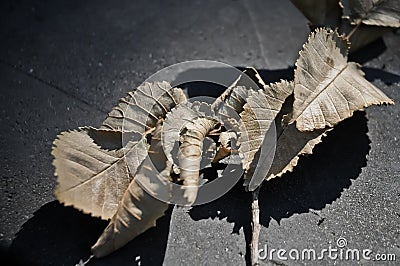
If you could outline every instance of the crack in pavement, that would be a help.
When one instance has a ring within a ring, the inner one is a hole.
[[[98,106],[87,101],[79,97],[60,87],[56,85],[50,81],[47,81],[41,78],[30,73],[28,73],[22,69],[4,60],[0,59],[0,63],[7,67],[9,67],[17,71],[25,76],[33,79],[37,81],[50,87],[51,88],[56,90],[71,98],[72,98],[84,104],[89,107],[98,111],[103,114],[107,114],[109,113],[105,110],[104,110]]]
[[[266,65],[264,66],[268,69],[270,67],[269,63],[265,54],[265,50],[263,45],[261,35],[257,26],[257,24],[254,18],[254,16],[253,12],[250,7],[249,4],[248,0],[247,0],[245,1],[244,1],[243,5],[247,11],[250,19],[250,21],[254,29],[258,44],[261,54],[262,58]]]

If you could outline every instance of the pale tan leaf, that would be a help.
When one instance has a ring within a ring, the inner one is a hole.
[[[353,112],[374,104],[393,103],[393,101],[363,77],[364,73],[360,70],[360,66],[357,63],[347,62],[347,56],[348,44],[343,37],[339,36],[336,31],[322,29],[318,29],[311,34],[307,42],[304,46],[296,63],[293,114],[290,123],[296,122],[296,127],[301,131],[311,131],[317,129],[322,129],[328,126],[331,127],[343,120],[352,116]]]
[[[165,82],[158,82],[154,83],[146,83],[135,91],[130,93],[127,97],[121,99],[119,105],[113,109],[99,130],[90,128],[64,133],[55,142],[53,153],[55,158],[54,163],[59,182],[55,192],[58,201],[104,219],[109,219],[114,215],[119,201],[131,180],[128,174],[128,168],[133,176],[146,155],[147,150],[145,134],[153,130],[159,118],[163,118],[169,110],[186,99],[181,89],[171,87]],[[124,132],[124,148],[122,148],[122,128]],[[114,146],[109,151],[108,147],[111,142]],[[131,131],[136,129],[140,132]]]
[[[237,134],[234,132],[222,132],[219,137],[219,141],[223,147],[228,148],[229,148],[230,144],[231,141],[237,139]]]
[[[123,149],[121,142],[122,134],[120,132],[90,128],[82,128],[80,129],[62,133],[54,142],[52,153],[54,157],[55,174],[58,178],[58,183],[55,192],[56,197],[59,201],[67,206],[72,206],[85,212],[105,219],[111,218],[114,214],[117,208],[119,201],[131,180],[129,176],[125,158],[126,153],[128,158],[135,158],[131,161],[131,165],[138,167],[144,158],[145,153],[141,150],[146,150],[146,146],[140,134],[136,133],[131,134],[131,140]]]
[[[331,129],[315,130],[310,132],[308,131],[302,132],[298,130],[294,124],[288,125],[282,121],[284,117],[292,111],[293,101],[293,94],[287,98],[276,118],[275,122],[276,128],[276,148],[274,157],[270,168],[265,178],[268,180],[273,178],[282,176],[285,172],[291,172],[297,164],[299,157],[305,154],[312,154],[312,151],[315,146],[322,141],[322,137]]]
[[[322,138],[329,129],[302,132],[298,130],[294,124],[288,125],[282,122],[283,117],[292,111],[293,99],[293,94],[290,94],[294,86],[293,82],[289,83],[283,82],[285,83],[277,83],[282,85],[286,83],[287,85],[281,87],[286,88],[286,93],[281,94],[280,99],[285,101],[275,118],[276,134],[276,149],[273,155],[273,159],[271,164],[266,165],[266,169],[262,168],[265,162],[260,154],[260,150],[255,151],[253,162],[256,163],[251,165],[248,171],[244,184],[249,191],[254,191],[261,183],[263,179],[269,180],[273,178],[282,176],[284,173],[292,171],[296,165],[300,156],[306,154],[311,154],[314,147],[321,142]],[[270,90],[270,92],[279,91],[279,87],[274,90]],[[266,155],[271,156],[267,150]]]
[[[354,24],[362,23],[367,25],[371,25],[391,27],[400,27],[400,1],[396,0],[348,0],[348,6],[350,10],[350,16]]]
[[[313,25],[317,25],[322,26],[322,25],[334,28],[339,26],[342,14],[342,9],[339,3],[341,0],[290,0],[304,15]]]
[[[261,152],[260,149],[265,139],[266,134],[271,127],[271,125],[286,99],[293,91],[293,84],[286,81],[282,81],[265,87],[263,91],[254,92],[247,98],[247,102],[244,106],[244,111],[240,114],[242,124],[241,124],[239,140],[240,145],[239,152],[242,158],[243,166],[246,171],[245,176],[246,181],[245,185],[249,184],[249,190],[254,190],[264,178],[267,173],[261,169],[256,171],[256,169],[259,165],[259,161]],[[265,145],[269,147],[271,145]]]
[[[185,126],[185,130],[182,136],[182,142],[178,156],[180,171],[180,177],[183,181],[184,198],[186,199],[188,205],[192,204],[196,200],[199,182],[199,175],[203,146],[203,141],[210,132],[214,129],[218,121],[211,117],[198,117],[188,122]]]
[[[187,103],[181,104],[174,108],[171,112],[167,114],[163,127],[162,138],[164,150],[168,160],[176,165],[179,164],[177,156],[179,148],[179,143],[181,134],[186,124],[198,117],[213,117],[215,116],[209,105],[205,103],[195,102],[192,103],[188,102]],[[211,161],[210,155],[214,158],[215,152],[209,151],[213,142],[207,142],[208,145],[203,146],[203,153],[211,152],[209,156],[203,157],[203,162],[200,164],[203,166]]]
[[[280,134],[277,140],[275,155],[272,162],[271,167],[266,175],[266,179],[269,180],[273,178],[282,176],[285,172],[291,172],[296,165],[300,156],[306,154],[312,154],[312,151],[315,146],[322,141],[322,137],[325,136],[327,130],[317,130],[309,132],[308,131],[302,132],[297,129],[293,123],[292,125],[288,125],[286,129]]]
[[[250,93],[259,89],[261,89],[266,85],[259,74],[255,68],[247,67],[243,72],[225,91],[225,92],[216,99],[212,105],[212,108],[222,121],[228,123],[243,111],[243,107],[246,102],[246,100]]]
[[[168,162],[163,152],[161,140],[161,133],[162,123],[159,122],[153,135],[149,152],[149,156],[143,162],[138,171],[126,190],[119,204],[117,211],[104,231],[92,249],[93,254],[97,257],[102,257],[107,255],[126,244],[140,234],[152,227],[156,225],[156,220],[163,216],[168,207],[168,203],[156,199],[161,198],[166,199],[170,191],[169,182],[169,178],[172,167]]]
[[[214,163],[218,162],[231,155],[232,153],[232,147],[231,145],[232,141],[236,142],[238,138],[238,136],[236,132],[224,131],[226,132],[221,132],[219,138],[218,142],[220,143],[220,146],[219,146],[216,154],[213,160]]]
[[[130,131],[142,133],[142,134],[154,128],[157,122],[160,117],[164,118],[166,114],[175,106],[186,101],[186,97],[182,90],[178,88],[172,88],[168,82],[163,82],[145,83],[132,92],[129,92],[127,96],[120,99],[118,106],[114,107],[100,128],[103,129],[124,130],[124,132]]]

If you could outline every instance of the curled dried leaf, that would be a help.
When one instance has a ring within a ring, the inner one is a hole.
[[[203,141],[208,134],[214,129],[218,122],[213,117],[199,117],[194,119],[185,125],[185,131],[182,135],[182,143],[180,147],[180,151],[178,157],[180,169],[180,177],[183,181],[184,197],[189,205],[193,203],[196,199],[197,195],[199,180],[199,173],[202,154],[203,146]]]
[[[195,102],[192,103],[188,102],[189,103],[180,104],[169,113],[167,115],[163,127],[162,140],[165,153],[169,161],[175,164],[175,165],[179,165],[178,159],[179,143],[183,129],[184,129],[186,124],[198,117],[213,117],[215,116],[209,105],[205,103]],[[215,155],[215,144],[211,139],[206,138],[203,147],[203,156],[201,164],[201,168],[209,164]]]

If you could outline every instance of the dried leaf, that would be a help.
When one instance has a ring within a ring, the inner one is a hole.
[[[118,106],[114,107],[102,125],[100,129],[124,130],[124,132],[130,131],[142,133],[143,134],[154,128],[157,122],[160,117],[165,118],[165,116],[172,108],[181,103],[186,102],[186,97],[182,90],[178,88],[172,88],[168,82],[163,82],[145,83],[132,92],[129,92],[127,96],[120,99]]]
[[[188,102],[189,103],[180,104],[169,113],[166,115],[166,119],[164,123],[162,137],[164,151],[166,155],[168,160],[176,165],[179,165],[178,159],[179,143],[181,136],[182,131],[185,127],[186,124],[198,117],[213,117],[215,116],[209,105],[205,103],[196,102],[192,103]],[[214,157],[216,152],[215,143],[207,137],[203,144],[203,148],[202,152],[203,156],[200,166],[202,168],[209,164]]]
[[[322,137],[326,135],[327,129],[301,132],[296,128],[295,124],[288,125],[283,119],[283,118],[292,111],[293,101],[293,94],[287,98],[275,120],[276,130],[276,148],[274,157],[270,168],[266,175],[266,180],[269,180],[273,178],[282,176],[285,172],[291,172],[297,164],[299,157],[305,154],[312,154],[312,151],[315,146],[322,141]]]
[[[103,257],[123,246],[134,238],[148,229],[156,225],[156,220],[163,216],[168,207],[168,204],[153,197],[157,194],[163,197],[169,192],[168,182],[172,166],[167,161],[162,149],[161,140],[161,133],[162,123],[159,123],[153,135],[153,139],[149,152],[149,157],[144,161],[123,195],[116,212],[95,245],[91,249],[93,254],[97,257]],[[139,186],[137,179],[142,180]],[[146,186],[146,191],[141,187]],[[152,196],[147,192],[152,191]]]
[[[227,121],[228,122],[243,111],[243,107],[245,104],[248,97],[252,90],[244,86],[237,86],[232,88],[228,88],[226,92],[230,93],[223,94],[218,98],[216,100],[213,104],[213,108],[217,114],[218,114],[222,121]]]
[[[331,127],[343,120],[352,116],[353,112],[373,104],[393,103],[393,101],[386,96],[377,88],[365,79],[359,65],[355,63],[347,62],[348,43],[334,31],[323,29],[318,29],[311,34],[307,42],[304,46],[296,63],[293,114],[290,123],[296,122],[296,127],[301,131],[311,131],[317,129],[322,129],[327,126]]]
[[[269,180],[273,178],[282,176],[285,172],[291,172],[298,162],[299,156],[306,154],[312,154],[312,151],[315,146],[322,141],[322,137],[325,136],[327,130],[317,130],[309,132],[302,132],[297,129],[293,123],[287,127],[278,138],[277,143],[275,154],[271,167],[266,175],[266,179]]]
[[[212,108],[222,121],[228,122],[243,111],[243,107],[246,102],[247,98],[251,92],[262,88],[266,85],[257,71],[253,68],[247,67],[243,72],[225,91],[225,92],[218,97],[212,105]]]
[[[146,142],[144,138],[146,133],[154,129],[159,118],[163,118],[176,105],[187,100],[181,89],[173,88],[166,82],[157,82],[155,83],[146,83],[134,92],[130,92],[127,97],[121,99],[119,105],[112,110],[100,129],[84,128],[78,131],[64,132],[55,140],[53,149],[54,163],[56,169],[55,174],[58,178],[58,183],[55,193],[58,200],[68,206],[72,206],[85,212],[104,219],[109,219],[114,215],[121,197],[131,181],[127,167],[127,160],[131,174],[134,175],[136,170],[145,158],[147,149]],[[124,126],[124,142],[129,142],[122,148],[122,130]]]
[[[218,122],[213,115],[209,116],[197,117],[187,122],[184,128],[181,138],[181,142],[182,142],[178,156],[180,171],[180,177],[183,181],[184,198],[187,200],[187,204],[192,204],[196,200],[199,181],[199,173],[203,148],[203,141],[210,132],[214,129]],[[206,113],[214,114],[211,110],[211,106],[204,103],[202,103],[203,109],[208,109]]]
[[[350,19],[351,12],[355,13],[355,11],[350,10],[349,1],[329,0],[291,0],[294,5],[299,9],[310,22],[310,28],[313,30],[319,27],[323,26],[331,28],[338,28],[340,33],[352,34],[350,38],[351,44],[350,53],[354,52],[359,49],[376,40],[392,29],[389,27],[383,27],[380,25],[366,23],[366,24],[359,25],[362,20]]]
[[[218,142],[220,143],[220,146],[219,146],[216,154],[213,159],[214,163],[218,162],[231,155],[232,153],[232,148],[231,146],[232,142],[237,141],[238,137],[236,133],[237,132],[224,131],[226,132],[221,132],[219,138]]]
[[[309,38],[296,63],[295,82],[282,81],[267,86],[254,68],[248,68],[211,106],[204,103],[185,103],[186,99],[181,89],[173,88],[166,82],[146,83],[120,101],[104,122],[101,129],[87,128],[62,133],[55,141],[53,152],[58,184],[56,191],[57,198],[62,202],[106,219],[113,218],[91,250],[96,257],[102,257],[121,247],[134,238],[156,224],[156,220],[164,214],[172,196],[171,172],[175,161],[179,164],[185,204],[192,204],[196,201],[199,182],[199,172],[204,159],[216,161],[233,153],[232,144],[238,136],[232,131],[220,132],[222,127],[215,128],[221,118],[226,130],[228,123],[238,125],[234,115],[240,114],[241,123],[239,135],[240,152],[246,173],[245,185],[253,194],[253,225],[258,224],[258,187],[264,179],[271,179],[294,169],[301,154],[311,154],[314,147],[334,125],[351,116],[353,112],[373,104],[394,103],[365,79],[358,65],[347,61],[348,43],[334,31],[318,29]],[[269,145],[267,136],[276,123],[276,152],[272,158],[273,146]],[[320,1],[315,8],[326,11],[335,1]],[[220,134],[218,153],[215,157],[215,143],[206,136]],[[317,14],[316,18],[327,23],[333,19],[325,14]],[[126,135],[126,145],[121,145],[122,129]],[[253,235],[252,244],[258,241],[257,229]],[[315,1],[306,1],[300,5],[306,6]],[[145,142],[151,135],[150,145]],[[272,160],[272,166],[265,162]],[[177,147],[180,151],[174,156]]]
[[[293,84],[286,81],[282,81],[265,87],[263,91],[254,92],[248,97],[247,102],[244,107],[244,111],[240,114],[242,123],[240,130],[240,134],[239,141],[240,145],[239,152],[243,160],[243,166],[246,171],[245,178],[246,180],[245,185],[249,185],[248,189],[252,191],[257,188],[264,178],[266,174],[265,169],[256,169],[263,164],[259,164],[261,152],[260,148],[265,140],[265,136],[270,129],[271,125],[286,99],[293,91]],[[270,151],[266,151],[266,155],[271,155]],[[265,147],[271,147],[271,145],[262,145]]]
[[[255,68],[247,67],[239,77],[227,88],[225,92],[216,99],[212,106],[219,118],[222,122],[226,129],[230,130],[230,132],[222,132],[221,137],[222,142],[224,134],[229,134],[240,131],[240,124],[239,122],[240,118],[239,114],[243,111],[243,107],[251,93],[267,86]],[[228,143],[219,146],[216,156],[213,161],[223,163],[236,163],[240,164],[242,160],[240,158],[236,150],[235,149],[233,154],[231,148],[228,148]],[[231,138],[233,135],[228,139],[237,141],[237,133],[235,138]]]
[[[125,155],[129,158],[136,158],[130,162],[134,166],[139,166],[141,162],[144,158],[142,150],[146,150],[146,146],[140,134],[136,133],[131,134],[132,140],[123,149],[121,143],[122,132],[106,130],[102,130],[91,128],[81,128],[81,129],[63,133],[54,141],[54,145],[52,153],[54,157],[55,175],[58,176],[58,183],[55,192],[56,197],[59,201],[67,206],[72,206],[85,212],[105,219],[111,218],[114,214],[118,206],[119,201],[131,180],[128,174]]]
[[[348,0],[348,5],[351,12],[350,17],[355,25],[361,23],[368,25],[372,25],[390,27],[400,27],[400,1],[396,0]]]

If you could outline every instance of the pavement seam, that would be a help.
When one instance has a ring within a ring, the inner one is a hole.
[[[7,67],[9,67],[17,71],[25,76],[35,80],[45,85],[62,93],[67,96],[76,100],[91,108],[96,110],[103,114],[107,114],[109,113],[105,110],[104,110],[98,106],[87,101],[71,93],[50,81],[47,81],[30,73],[28,73],[22,69],[8,62],[1,59],[0,58],[0,63]]]
[[[261,56],[266,65],[265,66],[267,69],[271,67],[269,63],[265,54],[265,50],[263,45],[262,42],[262,38],[256,22],[254,18],[254,15],[249,4],[248,0],[244,1],[243,5],[247,11],[249,16],[250,21],[254,29],[256,37],[258,44],[260,50]]]

